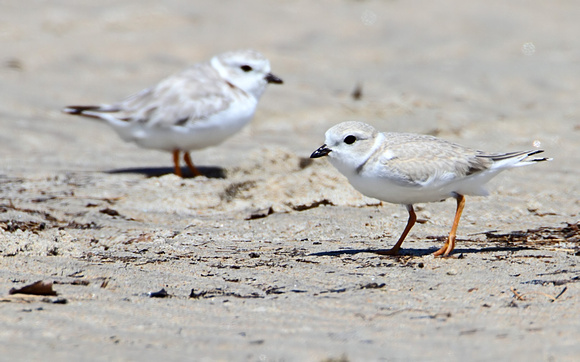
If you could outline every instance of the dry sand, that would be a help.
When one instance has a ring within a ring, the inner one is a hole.
[[[579,175],[580,95],[580,5],[573,1],[435,1],[164,1],[100,1],[93,4],[64,0],[31,2],[3,1],[0,13],[0,304],[0,360],[176,360],[223,361],[512,360],[562,361],[580,359]],[[308,155],[322,143],[325,129],[344,120],[364,120],[382,130],[428,133],[487,151],[509,151],[532,148],[539,143],[555,161],[506,172],[490,182],[490,197],[469,197],[459,231],[459,244],[451,258],[432,258],[452,224],[454,201],[418,206],[420,220],[405,242],[402,257],[383,257],[367,251],[391,247],[407,221],[405,208],[362,197],[324,160],[309,161]],[[284,86],[271,86],[262,99],[253,123],[222,146],[193,153],[192,158],[211,176],[181,179],[171,174],[171,155],[126,144],[103,124],[64,115],[58,110],[67,104],[104,103],[121,99],[192,63],[224,50],[252,47],[270,57],[273,72],[284,79]],[[39,280],[52,283],[57,296],[32,296],[7,293]],[[358,83],[363,97],[356,101],[350,96]],[[149,293],[165,289],[166,298],[151,298]]]

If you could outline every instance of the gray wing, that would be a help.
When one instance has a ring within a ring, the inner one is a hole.
[[[64,112],[92,117],[99,113],[109,113],[121,121],[141,123],[149,127],[167,127],[185,125],[206,119],[219,112],[227,109],[234,100],[234,95],[242,90],[233,87],[223,80],[215,70],[207,62],[197,64],[163,80],[156,85],[131,96],[120,102],[111,105],[91,106],[69,106]]]
[[[409,134],[393,134],[385,133],[386,140],[381,152],[376,155],[391,177],[395,176],[403,184],[421,184],[430,179],[437,178],[449,180],[477,173],[489,168],[494,161],[488,157],[481,157],[485,154],[432,136]]]

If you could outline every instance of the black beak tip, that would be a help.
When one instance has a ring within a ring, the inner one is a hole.
[[[311,154],[310,158],[319,158],[327,155],[332,151],[325,145],[324,145],[320,147]]]
[[[283,84],[283,80],[280,78],[271,73],[268,73],[265,78],[268,83],[281,84]]]

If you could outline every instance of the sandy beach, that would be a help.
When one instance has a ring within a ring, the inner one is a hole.
[[[161,360],[228,361],[574,361],[580,359],[580,239],[579,222],[580,52],[580,6],[572,1],[465,2],[461,1],[217,1],[103,1],[90,4],[64,0],[34,2],[29,7],[15,1],[2,2],[0,25],[0,361],[76,360],[105,361]],[[435,258],[431,254],[443,244],[453,221],[455,201],[415,205],[419,222],[410,232],[399,257],[381,256],[371,251],[388,249],[395,243],[407,222],[406,208],[362,196],[325,160],[308,158],[323,142],[326,129],[346,120],[364,121],[383,131],[430,134],[477,149],[502,152],[541,148],[553,161],[508,171],[489,182],[489,197],[468,197],[458,232],[458,246],[449,258]],[[190,65],[227,50],[253,48],[264,54],[284,84],[268,87],[251,124],[218,147],[192,152],[192,159],[207,176],[180,178],[173,174],[171,155],[124,142],[106,124],[63,114],[60,109],[69,104],[98,104],[118,101]],[[45,282],[53,295],[9,293],[39,281]]]

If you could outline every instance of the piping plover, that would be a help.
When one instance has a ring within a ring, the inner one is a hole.
[[[433,254],[448,256],[454,248],[457,228],[465,202],[465,195],[485,196],[489,193],[483,188],[487,182],[503,170],[551,160],[547,158],[531,158],[544,150],[503,153],[487,153],[470,149],[432,136],[403,133],[381,133],[368,124],[350,121],[339,124],[327,130],[325,144],[312,153],[311,158],[328,156],[331,164],[347,177],[352,186],[363,194],[386,202],[405,205],[409,214],[408,222],[401,236],[392,249],[377,253],[388,255],[397,255],[402,243],[417,219],[412,204],[441,201],[453,196],[457,201],[457,207],[452,228],[445,245]]]
[[[252,119],[259,99],[265,90],[268,83],[282,84],[282,80],[271,73],[269,61],[261,54],[252,50],[241,50],[217,55],[207,62],[199,63],[165,79],[153,86],[114,104],[90,106],[69,106],[62,110],[66,113],[99,119],[108,123],[124,141],[131,141],[144,148],[164,150],[172,152],[176,175],[182,176],[179,161],[180,152],[184,152],[184,161],[196,177],[201,174],[193,164],[188,152],[216,145],[236,133]]]

